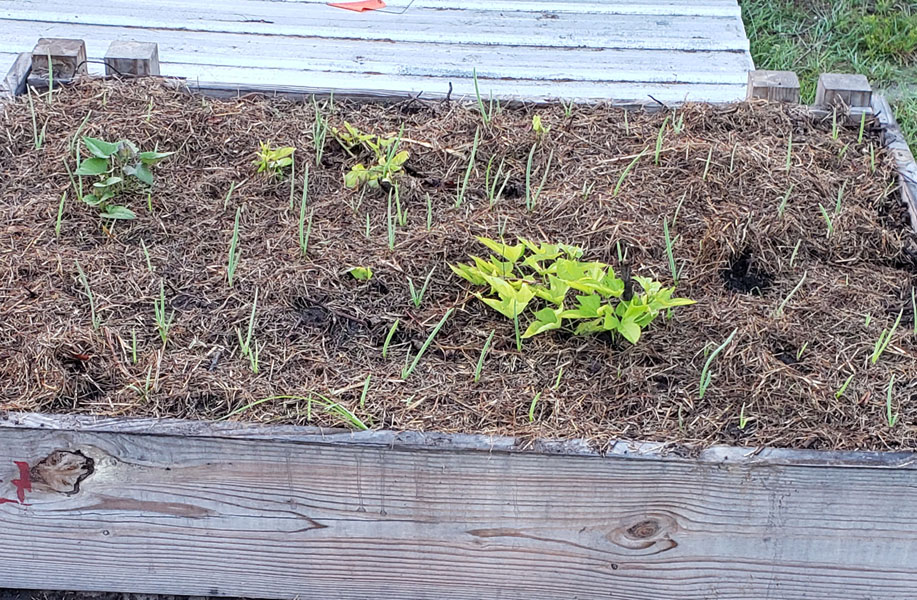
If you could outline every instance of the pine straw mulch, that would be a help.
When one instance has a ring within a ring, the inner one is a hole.
[[[505,109],[484,129],[465,204],[455,208],[456,182],[461,180],[480,117],[473,108],[453,102],[408,101],[389,105],[335,101],[333,124],[349,121],[364,131],[394,135],[403,123],[403,146],[412,154],[400,189],[409,224],[397,228],[395,250],[387,248],[385,195],[346,190],[341,176],[354,162],[330,139],[321,166],[313,165],[313,105],[252,97],[223,101],[186,95],[157,81],[91,81],[57,91],[52,104],[36,100],[37,125],[48,124],[43,148],[34,150],[32,119],[25,99],[2,106],[0,162],[0,408],[16,410],[217,419],[273,395],[297,397],[259,402],[232,418],[272,422],[342,425],[334,416],[300,398],[316,391],[341,403],[372,427],[591,439],[600,445],[611,438],[842,449],[917,448],[917,361],[911,295],[917,280],[917,246],[896,193],[890,160],[879,150],[871,174],[869,146],[879,146],[874,130],[859,144],[857,128],[842,129],[833,140],[830,121],[814,122],[798,109],[743,104],[727,108],[688,106],[682,132],[667,131],[658,165],[653,164],[653,147],[666,112],[625,114],[610,107],[577,107],[567,119],[562,108]],[[635,272],[671,282],[663,237],[663,220],[676,214],[674,251],[681,273],[677,292],[698,302],[654,323],[636,347],[616,339],[550,334],[533,338],[517,353],[511,323],[470,296],[470,288],[446,267],[482,250],[473,235],[520,237],[582,245],[586,259],[617,263],[616,242],[626,246]],[[57,239],[53,229],[62,192],[68,189],[68,142],[90,110],[83,133],[107,139],[129,138],[143,148],[178,151],[156,169],[151,213],[142,194],[126,199],[139,219],[106,227],[92,208],[74,201],[70,190]],[[314,218],[308,259],[298,256],[296,211],[289,211],[289,181],[255,176],[252,159],[260,139],[298,147],[299,169],[311,161],[310,200]],[[538,181],[553,150],[553,163],[535,212],[524,210],[524,167],[533,142],[532,113],[540,114],[550,131],[535,153],[533,170]],[[246,326],[256,288],[259,292],[255,337],[262,346],[258,375],[240,355],[235,331]],[[490,158],[505,159],[512,175],[504,198],[491,209],[484,195],[484,167]],[[402,382],[399,371],[450,306],[456,309],[411,377]],[[153,305],[162,281],[175,321],[164,350],[154,326]],[[236,209],[241,206],[241,261],[233,288],[226,284],[226,257]],[[737,337],[713,362],[711,387],[699,400],[699,376],[707,355],[737,327]],[[869,363],[874,342],[903,309],[902,321],[878,364]],[[77,260],[86,273],[103,326],[93,331],[87,298],[77,276]],[[421,308],[410,303],[407,278],[419,283],[436,268]],[[479,384],[471,379],[481,348],[492,329],[497,332]],[[650,147],[614,197],[614,185],[633,156]],[[380,355],[385,335],[396,318],[401,321],[387,360]],[[832,214],[841,188],[844,196],[830,236],[818,204]],[[901,416],[894,428],[887,424],[886,393],[894,375],[892,409]],[[370,282],[355,281],[344,269],[360,265],[375,270]],[[780,318],[773,312],[804,276]],[[432,200],[432,228],[426,230],[426,193]],[[792,167],[786,172],[787,146],[792,134]],[[369,374],[373,375],[363,406],[359,399]],[[788,189],[789,198],[782,218],[777,208]],[[528,416],[532,399],[540,392],[532,423]],[[131,336],[137,339],[137,364],[131,358]],[[240,183],[224,207],[231,181]],[[835,392],[853,375],[843,396]]]

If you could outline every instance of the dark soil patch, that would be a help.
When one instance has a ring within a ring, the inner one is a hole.
[[[355,162],[329,140],[322,164],[315,165],[312,139],[313,105],[249,97],[227,101],[189,96],[153,80],[121,84],[96,81],[58,90],[53,103],[36,102],[37,123],[48,123],[44,147],[34,150],[31,114],[25,101],[0,106],[0,173],[0,409],[217,419],[238,410],[235,419],[341,425],[334,416],[307,402],[311,394],[333,398],[373,427],[593,439],[599,444],[617,438],[818,448],[917,448],[917,341],[908,312],[916,243],[894,189],[890,162],[880,149],[876,173],[871,172],[869,146],[878,147],[874,136],[858,142],[856,127],[831,137],[831,125],[782,106],[685,107],[682,132],[666,131],[658,166],[651,156],[664,114],[623,114],[611,107],[577,107],[569,120],[561,108],[505,109],[484,129],[475,110],[454,103],[364,104],[337,102],[330,121],[393,137],[402,125],[410,168],[401,176],[400,199],[409,216],[388,249],[386,196],[343,188],[343,174]],[[606,336],[541,335],[515,350],[512,323],[480,303],[446,266],[483,252],[474,235],[569,243],[584,247],[586,259],[617,263],[617,242],[626,247],[632,272],[672,283],[662,232],[678,213],[672,231],[680,294],[698,301],[654,322],[637,346]],[[142,193],[123,199],[139,216],[134,222],[103,223],[95,210],[75,201],[64,164],[74,164],[67,144],[89,112],[84,134],[178,152],[156,169],[151,212]],[[257,176],[251,163],[260,139],[297,147],[296,197],[306,162],[311,165],[309,203],[313,218],[308,258],[297,247],[297,210],[289,210],[290,180]],[[534,152],[533,178],[537,185],[553,150],[553,163],[534,212],[525,210],[525,166],[533,143],[532,112],[552,128]],[[240,355],[236,332],[245,333],[256,289],[259,295],[253,335],[261,349],[258,375]],[[485,197],[485,167],[490,157],[504,161],[511,182],[492,208]],[[152,310],[162,282],[175,320],[165,349],[155,329]],[[233,288],[226,284],[226,259],[235,213],[241,207],[241,260]],[[410,379],[402,381],[401,371],[448,308],[455,309]],[[699,399],[699,376],[708,355],[737,328],[735,339],[713,362],[711,388]],[[454,205],[477,128],[482,140],[464,204]],[[904,308],[905,316],[877,365],[869,360],[876,340]],[[77,276],[76,261],[86,272],[102,325],[93,330],[88,300]],[[886,390],[893,375],[898,425],[889,429],[885,417]],[[407,278],[419,286],[435,266],[421,306],[411,303]],[[489,332],[496,332],[478,384],[472,373]],[[615,196],[614,187],[627,164],[647,146],[651,150],[630,173]],[[376,274],[369,282],[356,281],[345,272],[353,266],[370,266]],[[59,236],[53,233],[59,199],[69,189]],[[400,322],[385,359],[380,349],[394,321]],[[831,212],[833,231],[829,236],[819,205]],[[786,171],[786,147],[793,132],[792,167]],[[742,406],[751,426],[737,429]],[[793,185],[782,217],[776,208]],[[835,393],[852,373],[853,378],[840,399]],[[844,198],[839,211],[833,212],[840,188]]]

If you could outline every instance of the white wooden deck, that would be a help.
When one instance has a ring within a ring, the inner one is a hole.
[[[192,86],[221,90],[335,91],[374,95],[422,94],[426,97],[444,96],[452,83],[452,97],[473,95],[472,68],[476,69],[482,94],[511,99],[648,100],[650,95],[663,102],[695,101],[726,102],[744,98],[747,71],[754,68],[736,0],[413,0],[389,0],[386,10],[360,13],[333,8],[317,0],[236,0],[205,3],[192,0],[84,0],[0,0],[0,74],[6,73],[17,53],[30,51],[39,37],[65,37],[86,39],[89,60],[100,60],[113,39],[158,42],[163,75],[186,77]],[[90,72],[101,72],[104,67],[93,62]]]

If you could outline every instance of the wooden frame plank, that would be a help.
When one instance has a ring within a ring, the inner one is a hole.
[[[0,505],[0,542],[6,550],[6,568],[0,577],[3,586],[288,598],[306,596],[332,599],[482,597],[549,599],[717,598],[858,598],[909,599],[917,596],[917,495],[904,492],[917,486],[915,455],[873,455],[865,462],[845,462],[844,457],[785,451],[764,458],[748,449],[720,449],[692,460],[634,446],[603,457],[575,444],[527,452],[505,439],[415,434],[402,443],[391,433],[354,434],[287,427],[273,431],[238,425],[13,415],[0,428],[0,496],[11,500]]]
[[[882,126],[884,144],[895,160],[899,175],[899,187],[903,201],[909,212],[912,228],[917,232],[917,163],[909,147],[906,139],[895,119],[894,112],[886,99],[880,94],[872,93],[872,109]]]
[[[31,52],[22,52],[15,57],[8,71],[0,81],[0,98],[16,96],[24,91],[27,79],[31,69]]]

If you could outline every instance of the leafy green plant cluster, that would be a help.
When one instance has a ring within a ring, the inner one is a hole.
[[[512,245],[479,236],[478,241],[495,254],[486,259],[471,255],[474,264],[449,265],[454,273],[477,286],[487,286],[487,291],[474,293],[478,299],[516,323],[518,345],[518,319],[528,309],[533,318],[522,335],[522,339],[571,325],[574,334],[581,335],[606,331],[619,334],[634,345],[639,341],[642,331],[665,309],[692,304],[692,299],[672,298],[675,287],[663,287],[661,283],[646,277],[618,277],[611,266],[605,263],[580,261],[583,251],[579,247],[562,244],[536,243],[520,238],[519,243]],[[641,291],[633,292],[633,281],[638,284]],[[576,304],[571,307],[568,298],[572,295]],[[532,303],[537,299],[545,303]]]
[[[281,177],[286,169],[293,167],[293,155],[295,152],[295,148],[290,146],[275,148],[272,147],[270,142],[259,142],[259,150],[256,156],[255,164],[257,167],[257,173],[267,173],[279,177]]]
[[[173,152],[139,151],[135,144],[127,140],[109,142],[96,138],[83,136],[82,141],[91,156],[81,161],[74,174],[78,176],[96,177],[90,194],[82,194],[82,182],[78,189],[81,200],[86,203],[99,209],[102,216],[111,219],[133,219],[137,216],[130,209],[112,203],[115,198],[137,184],[153,186],[152,166],[169,156]]]
[[[394,185],[394,176],[401,171],[404,164],[411,156],[407,150],[398,150],[401,138],[401,134],[393,138],[388,138],[362,132],[349,123],[345,121],[343,129],[332,128],[333,136],[347,153],[355,157],[361,148],[371,152],[376,162],[367,167],[362,163],[355,164],[349,172],[345,174],[345,186],[354,189],[367,185],[375,188],[380,187],[383,182],[390,186]]]

